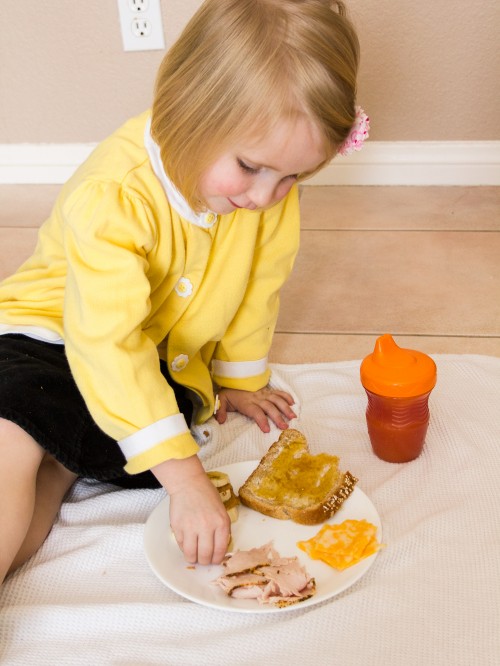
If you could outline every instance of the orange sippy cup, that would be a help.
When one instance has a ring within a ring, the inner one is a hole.
[[[423,448],[429,420],[428,398],[436,382],[437,371],[434,361],[424,353],[408,349],[400,348],[389,334],[384,334],[376,340],[374,351],[362,361],[360,371],[361,382],[368,396],[366,418],[369,436],[374,453],[384,461],[399,463],[411,461],[419,456]]]

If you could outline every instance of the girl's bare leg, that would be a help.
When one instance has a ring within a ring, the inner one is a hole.
[[[41,544],[48,533],[65,494],[74,481],[76,477],[46,456],[45,452],[32,437],[14,423],[0,418],[0,584],[4,579],[7,573],[27,559]],[[39,471],[42,471],[39,481]],[[56,504],[58,508],[54,511]]]
[[[45,454],[39,469],[36,482],[36,491],[33,515],[27,534],[9,569],[9,574],[26,562],[42,545],[49,533],[56,519],[64,498],[78,477],[49,455]]]
[[[13,561],[27,534],[33,515],[35,497],[37,473],[44,455],[44,450],[37,444],[35,440],[18,426],[11,422],[0,418],[0,582],[3,581]]]

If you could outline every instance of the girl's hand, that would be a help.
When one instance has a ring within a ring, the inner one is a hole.
[[[206,474],[197,456],[181,460],[167,460],[151,470],[157,477],[170,495],[170,525],[176,540],[187,562],[203,564],[219,564],[226,553],[230,538],[230,518],[220,498],[219,493]]]
[[[282,430],[288,427],[287,421],[297,417],[291,407],[294,403],[292,396],[286,392],[272,389],[267,387],[254,392],[224,388],[219,393],[220,404],[215,415],[217,422],[221,424],[225,422],[227,417],[227,412],[236,411],[253,419],[264,433],[270,431],[269,418],[273,421],[276,426]]]

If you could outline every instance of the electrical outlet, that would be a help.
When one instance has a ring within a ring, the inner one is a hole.
[[[151,34],[152,30],[152,25],[150,20],[144,17],[136,18],[132,19],[131,29],[133,36],[140,39],[144,38],[148,38]]]
[[[128,4],[131,12],[135,12],[139,13],[140,12],[147,11],[149,7],[149,0],[128,0]]]
[[[165,49],[165,47],[160,0],[117,0],[122,38],[123,47],[124,51],[140,51]]]

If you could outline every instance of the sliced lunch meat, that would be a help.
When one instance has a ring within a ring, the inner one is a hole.
[[[300,596],[302,591],[308,584],[310,579],[304,567],[303,568],[297,558],[283,558],[280,562],[269,566],[261,567],[259,570],[268,580],[274,583],[281,596]]]
[[[302,601],[315,594],[315,580],[309,576],[297,557],[282,558],[273,547],[271,542],[261,547],[243,551],[239,550],[232,554],[227,556],[223,563],[224,573],[213,582],[221,587],[228,596],[241,599],[257,599],[260,604],[272,604],[282,607]]]
[[[257,567],[271,564],[275,559],[279,558],[279,554],[272,548],[272,543],[268,543],[263,546],[244,551],[239,550],[229,556],[222,562],[225,569],[224,575],[229,576],[242,573],[254,571]]]
[[[262,588],[266,586],[268,581],[264,576],[258,573],[241,573],[243,574],[228,576],[224,575],[219,577],[216,581],[220,586],[228,595],[241,597],[243,593],[243,589],[255,588],[259,588],[256,593],[256,596],[262,593]]]

